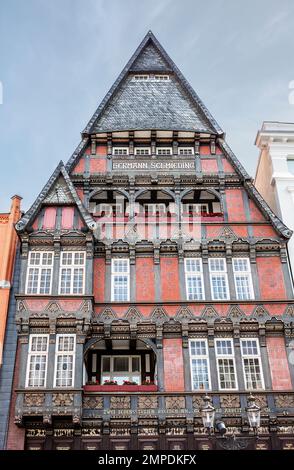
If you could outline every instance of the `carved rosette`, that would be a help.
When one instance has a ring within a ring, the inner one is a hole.
[[[294,408],[294,397],[293,395],[281,394],[282,395],[277,395],[274,397],[275,403],[277,408]]]
[[[42,406],[44,403],[45,398],[45,394],[31,393],[26,393],[24,396],[24,405],[30,407],[35,407]]]
[[[238,395],[224,395],[220,397],[220,402],[221,408],[239,408],[240,406],[240,399]]]

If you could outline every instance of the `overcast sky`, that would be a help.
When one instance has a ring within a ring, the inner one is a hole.
[[[0,211],[8,210],[11,196],[16,193],[23,197],[23,209],[27,210],[60,160],[67,161],[80,139],[80,133],[102,99],[148,30],[151,29],[199,95],[227,135],[227,141],[250,174],[254,176],[258,155],[254,140],[263,120],[277,120],[294,122],[294,104],[289,104],[289,84],[294,78],[294,0],[204,0],[53,0],[0,0],[0,80],[3,90],[3,102],[0,106]]]

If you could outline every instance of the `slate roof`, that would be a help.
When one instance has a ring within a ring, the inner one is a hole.
[[[60,162],[51,176],[45,185],[37,198],[30,208],[20,220],[16,223],[15,227],[17,232],[23,232],[34,220],[43,204],[50,192],[54,187],[61,175],[63,177],[70,196],[72,201],[77,207],[84,222],[90,230],[94,230],[96,227],[96,223],[87,210],[80,199],[70,178],[62,161]]]
[[[224,133],[193,89],[150,30],[99,106],[86,127],[83,134],[113,131],[146,129],[169,130],[181,130],[211,133],[222,135]],[[133,74],[138,72],[151,73],[169,73],[170,81],[165,82],[157,80],[143,81],[132,81]]]

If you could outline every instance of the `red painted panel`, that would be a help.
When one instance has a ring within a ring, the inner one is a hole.
[[[201,168],[203,172],[213,173],[217,173],[218,171],[217,160],[215,159],[201,159]]]
[[[160,262],[161,274],[161,296],[163,301],[170,300],[180,300],[179,280],[178,259],[174,257],[172,258],[161,258]]]
[[[63,207],[62,210],[62,216],[61,225],[63,229],[69,229],[73,227],[74,213],[74,207]]]
[[[174,338],[172,339],[163,339],[163,345],[164,367],[164,382],[166,391],[184,391],[184,370],[183,361],[182,342],[182,338]]]
[[[105,158],[91,158],[90,161],[90,173],[102,173],[106,172],[106,166],[107,166]]]
[[[255,222],[265,221],[265,218],[261,212],[253,201],[249,199],[249,204],[250,210],[251,220]]]
[[[229,189],[231,190],[226,190],[226,199],[228,214],[228,220],[231,221],[246,221],[246,219],[244,207],[242,194],[242,190],[240,189]]]
[[[208,145],[200,145],[200,151],[199,149],[200,155],[210,155],[211,153],[210,146]]]
[[[105,300],[105,259],[101,258],[96,258],[98,259],[94,259],[94,295],[95,301],[100,302]]]
[[[55,228],[56,218],[56,208],[54,207],[46,207],[45,210],[43,222],[43,228],[46,229],[51,229]]]
[[[72,172],[74,174],[79,174],[84,172],[85,170],[85,159],[82,157],[81,157],[77,164],[74,168]]]
[[[259,279],[260,290],[262,299],[266,299],[270,300],[277,299],[282,299],[286,298],[283,273],[282,270],[282,266],[280,258],[277,256],[275,257],[257,257],[256,261]]]
[[[233,167],[229,161],[225,158],[222,159],[222,160],[224,172],[227,173],[235,173],[235,171]]]
[[[291,380],[290,375],[284,339],[283,337],[267,337],[266,341],[270,367],[272,382],[272,386],[273,390],[291,390],[292,388]]]
[[[154,301],[155,295],[155,289],[154,266],[154,262],[153,258],[137,258],[136,263],[136,301]]]
[[[254,225],[253,228],[253,233],[255,237],[277,237],[277,235],[275,231],[271,226],[263,225]]]
[[[96,154],[102,156],[106,156],[107,154],[107,146],[105,145],[97,145],[96,148]]]

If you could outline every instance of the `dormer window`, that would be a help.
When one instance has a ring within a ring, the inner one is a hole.
[[[129,148],[127,147],[113,147],[113,155],[118,156],[125,156],[129,154]]]
[[[168,156],[173,154],[172,147],[158,147],[156,150],[156,154],[160,156]]]
[[[181,155],[185,156],[194,155],[194,148],[192,147],[179,147],[178,150],[178,154]]]
[[[154,78],[155,80],[166,81],[170,79],[169,75],[165,75],[167,74],[163,75],[155,75]]]
[[[143,75],[134,75],[133,80],[136,81],[145,81],[149,80],[150,76],[149,78],[149,75],[145,75],[141,74]]]

